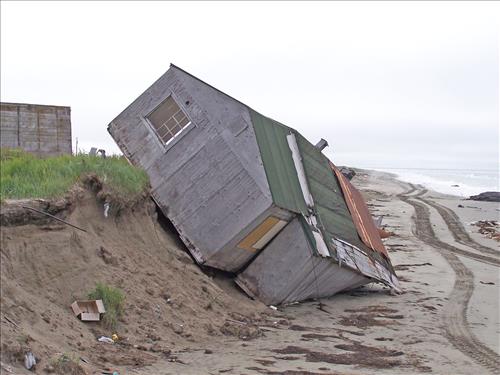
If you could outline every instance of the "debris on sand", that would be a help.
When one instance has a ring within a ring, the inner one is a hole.
[[[478,227],[478,232],[488,238],[500,242],[499,222],[495,221],[482,220],[475,222],[471,223],[471,225]]]
[[[99,299],[100,300],[91,300],[75,301],[70,305],[75,315],[83,321],[100,321],[101,317],[106,311],[104,307],[103,301]]]
[[[26,353],[24,359],[24,365],[26,369],[30,370],[35,367],[37,363],[36,359],[34,355],[31,351],[30,351]]]

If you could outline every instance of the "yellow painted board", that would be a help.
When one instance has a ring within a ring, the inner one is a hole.
[[[237,247],[250,251],[254,251],[258,250],[252,246],[261,238],[273,228],[280,220],[273,216],[269,216],[256,228],[239,243]]]

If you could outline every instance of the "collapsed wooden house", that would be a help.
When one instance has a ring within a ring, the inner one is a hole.
[[[108,131],[130,162],[145,169],[150,178],[153,198],[178,231],[182,240],[198,263],[238,274],[234,280],[246,293],[268,304],[280,304],[327,296],[371,282],[378,281],[398,290],[398,282],[386,251],[361,196],[320,150],[293,129],[258,113],[249,107],[172,64],[171,68],[109,124]]]

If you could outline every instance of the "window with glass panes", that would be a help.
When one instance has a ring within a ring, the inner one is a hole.
[[[170,142],[176,135],[180,133],[182,129],[189,125],[190,121],[185,114],[177,104],[173,98],[170,95],[166,100],[159,105],[148,117],[148,119],[153,126],[160,139],[166,144]]]

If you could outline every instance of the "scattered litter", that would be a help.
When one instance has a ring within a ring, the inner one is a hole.
[[[458,204],[458,208],[464,208],[464,206],[460,204]]]
[[[111,338],[106,336],[100,336],[102,337],[98,338],[98,341],[101,342],[113,344],[114,342],[115,341]]]
[[[105,202],[107,203],[104,203],[104,217],[107,218],[108,216],[110,206],[109,202]]]
[[[116,333],[111,336],[113,337],[111,337],[114,342],[120,341],[119,340],[119,338],[117,334]]]
[[[103,149],[98,149],[95,147],[91,147],[89,154],[89,156],[93,156],[97,157],[99,156],[103,158],[106,158],[106,151]]]
[[[80,301],[76,301],[72,303],[71,307],[75,315],[83,321],[99,321],[101,318],[101,314],[105,313],[105,309],[102,300],[84,300]]]
[[[390,231],[387,231],[381,228],[378,228],[378,232],[381,239],[384,239],[390,237],[394,235],[394,233]]]
[[[31,352],[29,352],[25,354],[24,365],[26,369],[31,370],[36,364],[36,359],[33,353]]]
[[[271,305],[268,306],[271,308],[271,309],[276,311],[277,310],[279,309],[275,306]]]

